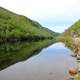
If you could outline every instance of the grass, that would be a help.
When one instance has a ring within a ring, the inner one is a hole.
[[[78,20],[78,21],[74,23],[71,27],[66,30],[65,29],[65,33],[64,31],[58,38],[58,42],[59,41],[63,42],[66,46],[67,47],[73,51],[74,53],[75,55],[75,53],[78,54],[80,50],[79,51],[80,48],[80,43],[78,41],[79,44],[75,44],[78,42],[76,40],[76,43],[74,41],[77,37],[79,40],[80,36],[80,20]],[[73,80],[80,80],[80,75],[76,75]],[[71,80],[72,80],[72,79],[71,78]]]
[[[5,9],[1,7],[0,8],[0,39],[3,40],[9,39],[12,38],[12,39],[15,38],[20,39],[18,38],[30,36],[34,38],[37,38],[35,36],[47,38],[52,37],[52,38],[56,35],[58,34],[54,32],[52,32],[52,31],[47,29],[47,28],[42,27],[39,23],[28,18],[24,16],[16,14]]]
[[[76,75],[74,79],[75,80],[80,80],[80,75]]]
[[[62,42],[66,44],[66,46],[72,49],[74,45],[72,44],[74,44],[73,41],[74,36],[79,37],[80,37],[80,20],[78,20],[78,21],[74,23],[71,27],[66,30],[64,31],[66,32],[64,32],[60,35],[58,39]]]

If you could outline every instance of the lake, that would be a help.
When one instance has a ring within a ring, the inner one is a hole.
[[[72,57],[69,55],[72,54],[72,51],[64,46],[64,44],[60,42],[56,43],[53,43],[53,41],[47,40],[47,41],[31,42],[15,43],[13,44],[9,43],[1,44],[0,47],[0,80],[65,80],[63,79],[69,76],[68,72],[68,68],[72,66],[75,66],[77,64],[76,60]]]

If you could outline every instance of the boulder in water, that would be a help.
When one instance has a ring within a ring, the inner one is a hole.
[[[71,67],[71,69],[70,67],[68,71],[69,73],[69,74],[74,76],[75,75],[78,73],[78,68],[76,67]]]
[[[77,54],[71,54],[72,57],[77,57]]]
[[[80,60],[80,56],[77,55],[77,60]]]

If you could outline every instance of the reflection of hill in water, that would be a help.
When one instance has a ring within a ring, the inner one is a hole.
[[[20,61],[23,61],[34,55],[39,53],[43,48],[48,46],[54,42],[50,40],[44,40],[46,41],[42,40],[44,41],[32,42],[21,42],[23,43],[19,42],[15,43],[11,44],[13,43],[8,43],[0,44],[0,70],[1,70],[8,67],[9,66],[16,63]]]

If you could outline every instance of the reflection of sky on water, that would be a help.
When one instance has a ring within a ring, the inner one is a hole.
[[[26,61],[18,63],[0,72],[0,79],[3,80],[62,80],[66,77],[68,76],[67,70],[70,66],[74,66],[76,64],[75,59],[70,56],[71,51],[68,49],[64,47],[62,43],[57,43],[49,47],[42,50],[39,55],[34,56]]]

